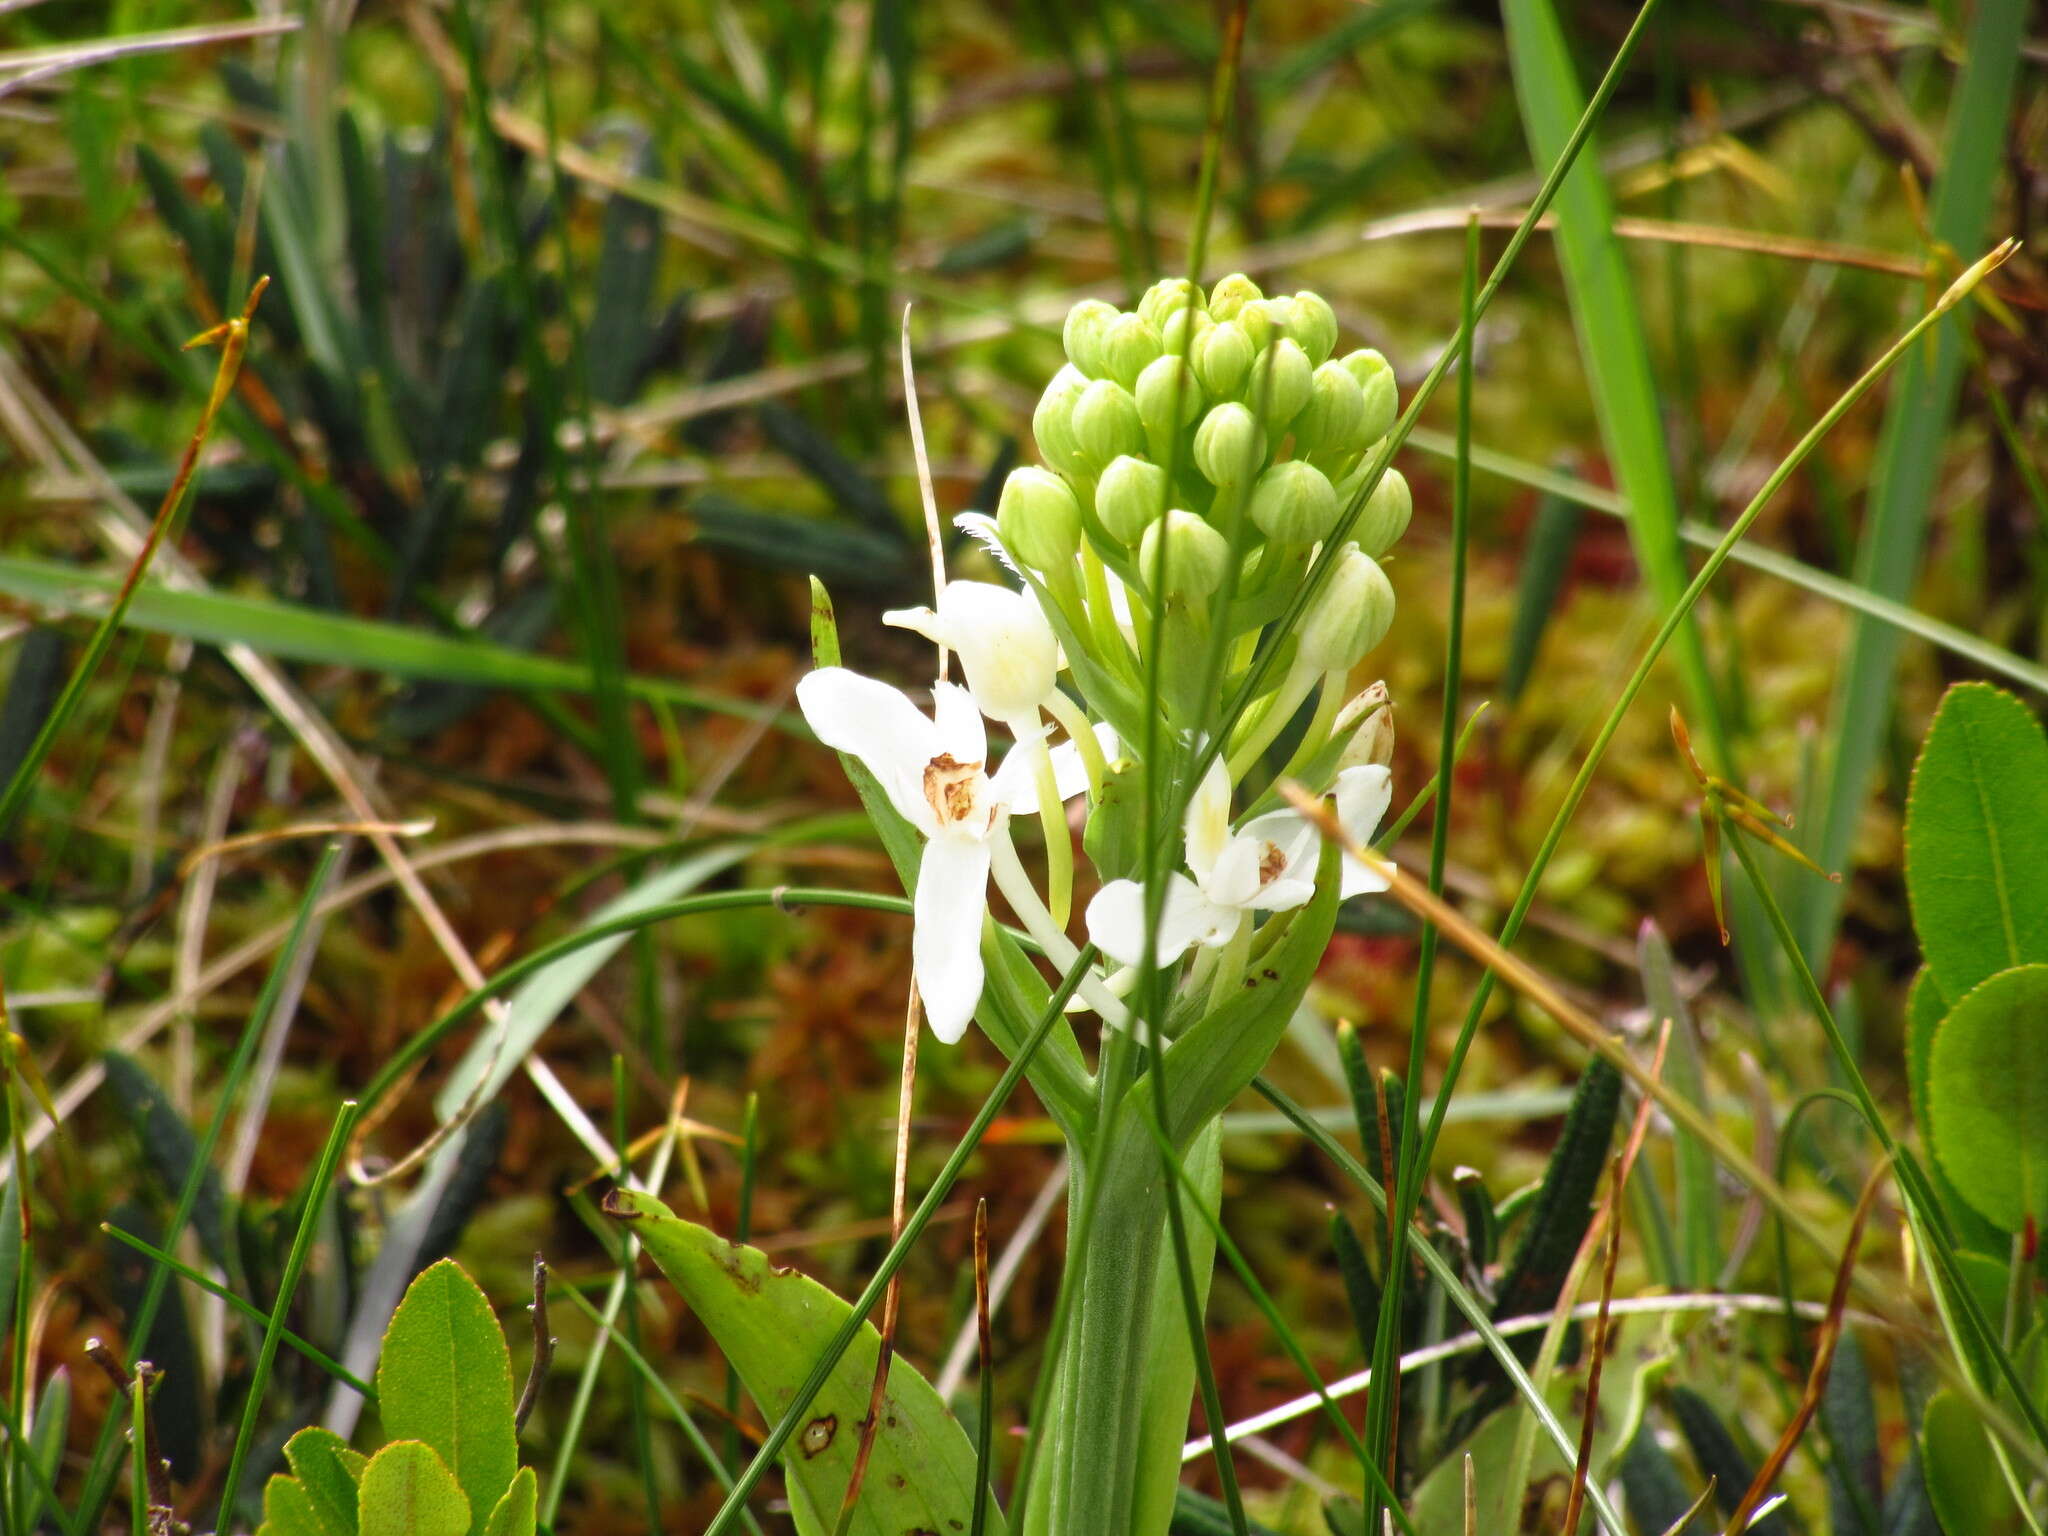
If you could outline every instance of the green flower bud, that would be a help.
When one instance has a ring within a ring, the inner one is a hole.
[[[1204,394],[1192,368],[1182,358],[1161,356],[1148,365],[1138,377],[1134,390],[1140,416],[1150,436],[1161,436],[1191,424],[1202,411]]]
[[[1267,451],[1266,435],[1251,412],[1243,405],[1231,401],[1209,410],[1196,432],[1193,451],[1195,466],[1213,486],[1239,486],[1249,484],[1263,465]]]
[[[1106,467],[1096,487],[1095,511],[1106,532],[1126,547],[1138,543],[1146,528],[1167,509],[1167,476],[1161,465],[1133,456],[1120,456]]]
[[[1288,300],[1261,300],[1245,304],[1236,317],[1236,323],[1243,328],[1256,349],[1262,351],[1284,334],[1284,329],[1277,321],[1285,316]],[[1275,305],[1280,306],[1276,314]]]
[[[1072,429],[1078,455],[1090,474],[1097,474],[1119,455],[1143,453],[1145,437],[1136,402],[1130,392],[1111,380],[1099,378],[1086,386],[1072,408]]]
[[[1325,362],[1314,371],[1310,400],[1292,425],[1298,451],[1314,457],[1336,459],[1355,453],[1364,407],[1363,392],[1356,379],[1338,363]]]
[[[1313,370],[1303,349],[1291,339],[1280,338],[1262,352],[1254,365],[1244,393],[1245,401],[1275,437],[1280,435],[1307,404],[1313,389]]]
[[[1172,355],[1187,356],[1194,341],[1207,331],[1214,328],[1215,323],[1206,310],[1177,308],[1169,311],[1160,326],[1164,351]]]
[[[1198,378],[1211,396],[1220,399],[1232,399],[1239,396],[1249,376],[1256,350],[1243,328],[1231,320],[1218,323],[1194,337],[1190,356]]]
[[[1231,555],[1227,538],[1197,515],[1184,510],[1172,510],[1145,529],[1139,551],[1139,573],[1150,583],[1162,557],[1160,540],[1167,540],[1164,551],[1163,594],[1168,602],[1200,603],[1218,590],[1226,576]]]
[[[1262,290],[1248,277],[1240,273],[1227,276],[1216,283],[1209,294],[1208,308],[1213,318],[1219,322],[1234,319],[1246,305],[1263,300]]]
[[[1036,466],[1014,469],[1005,482],[998,505],[997,524],[1007,550],[1022,563],[1044,572],[1070,563],[1078,550],[1082,527],[1080,506],[1071,488],[1058,475]]]
[[[1101,342],[1107,330],[1120,316],[1115,307],[1099,299],[1085,299],[1071,308],[1063,326],[1062,340],[1069,360],[1083,375],[1092,378],[1104,376]]]
[[[1103,331],[1100,341],[1100,353],[1103,364],[1103,376],[1113,379],[1127,390],[1133,388],[1139,373],[1162,354],[1162,342],[1157,328],[1138,314],[1122,314]]]
[[[1140,300],[1137,311],[1146,320],[1163,332],[1167,326],[1171,315],[1192,308],[1199,313],[1203,308],[1203,298],[1199,286],[1184,277],[1162,279],[1151,286]]]
[[[1354,526],[1354,535],[1363,551],[1376,559],[1391,549],[1407,529],[1412,515],[1412,496],[1410,487],[1401,472],[1389,467],[1363,508]]]
[[[1359,382],[1364,398],[1364,412],[1359,428],[1358,447],[1362,449],[1378,441],[1392,428],[1398,413],[1397,385],[1390,366],[1382,354],[1372,349],[1359,349],[1342,358],[1342,365]]]
[[[1386,636],[1396,608],[1393,588],[1378,564],[1354,545],[1345,546],[1320,597],[1308,610],[1299,633],[1299,662],[1320,672],[1346,672]]]
[[[1300,345],[1312,364],[1319,365],[1330,358],[1337,340],[1338,324],[1332,307],[1320,296],[1307,290],[1294,294],[1283,332]]]
[[[1033,433],[1042,457],[1057,470],[1083,475],[1088,472],[1080,456],[1072,421],[1075,405],[1088,382],[1078,369],[1070,365],[1062,368],[1049,383],[1034,412]]]
[[[1322,472],[1302,460],[1289,460],[1266,470],[1255,484],[1248,511],[1255,525],[1270,539],[1286,544],[1307,545],[1327,538],[1342,510],[1334,487]]]

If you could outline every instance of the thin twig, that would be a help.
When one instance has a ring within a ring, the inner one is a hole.
[[[550,1331],[547,1307],[547,1285],[548,1269],[544,1256],[536,1251],[533,1270],[533,1299],[530,1310],[534,1341],[531,1369],[515,1411],[515,1433],[523,1428],[539,1399],[543,1383],[552,1363],[555,1341]]]
[[[1779,1476],[1819,1405],[1844,1323],[1846,1304],[1866,1220],[1890,1167],[1889,1159],[1881,1160],[1868,1175],[1855,1210],[1816,1345],[1813,1363],[1799,1406],[1769,1456],[1761,1466],[1726,1528],[1726,1536],[1739,1536]]]

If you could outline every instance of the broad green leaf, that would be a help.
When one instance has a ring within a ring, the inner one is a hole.
[[[1926,958],[1945,997],[1957,1000],[1996,971],[2048,959],[2048,738],[2027,706],[1988,684],[1961,684],[1949,690],[1935,716],[1913,774],[1906,816],[1906,874],[1914,921]]]
[[[2048,964],[2034,964],[2001,972],[1965,994],[1938,1027],[1933,1042],[1929,1091],[1935,1152],[1944,1170],[1971,1207],[2005,1232],[2018,1232],[2030,1219],[2037,1228],[2048,1222]]]
[[[471,1505],[457,1479],[429,1444],[407,1439],[386,1444],[366,1465],[359,1488],[358,1527],[361,1536],[465,1536],[471,1529]]]
[[[538,1502],[537,1475],[530,1466],[521,1469],[485,1522],[482,1536],[533,1536],[536,1530]]]
[[[1942,1390],[1928,1400],[1920,1429],[1921,1465],[1928,1493],[1944,1532],[1985,1536],[2016,1528],[2015,1512],[2007,1487],[1998,1471],[1981,1416],[1968,1402],[1952,1390]]]
[[[323,1536],[355,1536],[360,1462],[351,1466],[355,1454],[341,1437],[322,1427],[309,1427],[294,1434],[285,1447],[285,1455],[295,1477],[305,1491]]]
[[[270,1477],[265,1488],[263,1504],[264,1520],[257,1536],[330,1536],[330,1529],[322,1520],[307,1489],[295,1478],[280,1473]],[[351,1509],[347,1532],[356,1531],[355,1511]]]
[[[1909,991],[1906,1012],[1907,1071],[1910,1103],[1924,1146],[1931,1151],[1934,1145],[1933,1119],[1929,1103],[1929,1083],[1934,1037],[1949,1007],[1931,970],[1923,965]],[[2003,1253],[2008,1245],[2004,1236],[1965,1201],[1936,1156],[1926,1159],[1939,1199],[1963,1247],[1985,1253]]]
[[[478,1527],[512,1483],[517,1467],[513,1388],[509,1352],[502,1332],[484,1294],[453,1260],[442,1260],[412,1281],[386,1332],[376,1375],[380,1409],[387,1434],[395,1440],[418,1440],[440,1456],[465,1497],[465,1510],[475,1510]],[[371,1476],[390,1446],[365,1469],[361,1500],[368,1500]],[[466,1514],[462,1532],[472,1529]]]
[[[59,1366],[51,1375],[38,1402],[29,1435],[30,1451],[51,1487],[58,1486],[71,1420],[71,1394],[68,1370]],[[47,1507],[38,1489],[35,1499],[38,1506]]]
[[[623,1219],[708,1329],[758,1405],[771,1420],[780,1415],[849,1312],[845,1302],[812,1279],[772,1265],[765,1255],[676,1217],[656,1199],[621,1189],[607,1203],[608,1212]],[[975,1447],[924,1377],[899,1355],[892,1364],[882,1419],[849,1536],[903,1536],[909,1531],[962,1532],[971,1518],[976,1472]],[[850,1477],[880,1346],[878,1331],[867,1323],[810,1406],[783,1459],[800,1529],[831,1531]],[[997,1534],[1005,1527],[992,1509],[987,1529]]]

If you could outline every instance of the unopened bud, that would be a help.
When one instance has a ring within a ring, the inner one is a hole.
[[[1283,337],[1267,347],[1254,364],[1244,398],[1270,432],[1276,437],[1283,433],[1308,402],[1313,386],[1313,370],[1303,349],[1294,341]]]
[[[1193,371],[1185,360],[1171,355],[1155,358],[1137,378],[1134,393],[1141,420],[1150,438],[1162,441],[1173,432],[1192,423],[1201,412],[1205,396]]]
[[[1345,356],[1341,364],[1359,382],[1364,400],[1364,409],[1358,432],[1358,446],[1362,449],[1378,441],[1392,428],[1398,413],[1397,388],[1392,369],[1382,354],[1372,349],[1359,349]]]
[[[1138,313],[1163,333],[1172,314],[1192,309],[1198,312],[1204,307],[1200,287],[1186,277],[1164,278],[1153,284],[1142,297],[1137,308]]]
[[[1064,566],[1077,554],[1081,532],[1081,509],[1073,491],[1060,476],[1039,467],[1024,467],[1012,471],[1003,486],[996,519],[1006,549],[1022,563],[1044,572]]]
[[[1300,632],[1300,661],[1318,672],[1346,672],[1385,637],[1395,612],[1395,594],[1389,581],[1377,563],[1355,546],[1347,546],[1338,559],[1323,591],[1304,618]]]
[[[1063,324],[1062,341],[1071,364],[1088,378],[1104,377],[1102,341],[1109,328],[1119,317],[1118,309],[1104,301],[1090,298],[1080,301],[1071,308]]]
[[[1339,364],[1325,362],[1315,369],[1309,401],[1292,425],[1298,452],[1335,461],[1356,451],[1358,432],[1364,409],[1363,391],[1353,376]]]
[[[1342,511],[1335,488],[1322,472],[1303,460],[1290,460],[1267,469],[1258,479],[1250,501],[1249,514],[1256,526],[1270,539],[1286,544],[1307,545],[1326,539]]]
[[[1384,556],[1404,534],[1412,518],[1412,495],[1410,487],[1401,472],[1389,467],[1363,508],[1354,526],[1354,536],[1362,549],[1375,559]]]
[[[1256,350],[1244,329],[1233,321],[1223,321],[1194,337],[1190,356],[1198,377],[1211,398],[1234,399],[1239,397],[1250,374]]]
[[[1246,332],[1258,349],[1262,350],[1285,335],[1285,325],[1291,310],[1291,301],[1284,298],[1259,300],[1245,305],[1238,313],[1236,321]]]
[[[1049,383],[1034,412],[1033,433],[1042,457],[1057,470],[1076,474],[1089,473],[1080,455],[1073,423],[1074,408],[1088,380],[1071,364],[1062,368]]]
[[[1128,454],[1116,459],[1106,467],[1096,487],[1095,506],[1097,517],[1110,536],[1126,546],[1136,545],[1147,527],[1167,509],[1167,474],[1160,465]]]
[[[1194,603],[1208,599],[1222,584],[1232,557],[1228,542],[1222,534],[1197,515],[1184,510],[1172,510],[1145,529],[1139,552],[1139,572],[1149,584],[1157,578],[1163,596],[1170,602]]]
[[[1204,309],[1177,308],[1169,311],[1160,327],[1164,349],[1169,355],[1188,356],[1193,341],[1214,327],[1215,323]]]
[[[1337,771],[1360,766],[1387,766],[1391,764],[1395,742],[1395,726],[1388,688],[1384,680],[1376,682],[1353,699],[1340,714],[1335,728],[1338,732],[1352,728],[1353,732],[1338,760]]]
[[[1219,280],[1209,292],[1208,310],[1218,322],[1234,319],[1247,304],[1256,303],[1264,298],[1259,286],[1241,272]]]
[[[1072,410],[1072,429],[1079,456],[1091,474],[1097,474],[1119,455],[1143,453],[1146,439],[1132,393],[1109,379],[1096,379],[1082,391]]]
[[[1250,410],[1234,401],[1211,408],[1196,431],[1193,454],[1196,467],[1213,486],[1242,486],[1250,483],[1264,462],[1267,451],[1266,436]]]
[[[1294,294],[1283,332],[1299,344],[1313,365],[1320,365],[1331,357],[1337,340],[1338,326],[1333,309],[1321,296],[1307,290]]]
[[[1160,334],[1155,326],[1138,314],[1128,313],[1119,316],[1105,328],[1100,341],[1100,351],[1105,375],[1127,389],[1132,389],[1144,368],[1160,356],[1163,348]]]

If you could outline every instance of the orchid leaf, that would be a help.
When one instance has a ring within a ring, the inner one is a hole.
[[[624,1188],[608,1198],[607,1212],[623,1220],[711,1333],[758,1405],[771,1419],[782,1412],[848,1315],[848,1303],[805,1275],[773,1265],[766,1255],[675,1217],[659,1200]],[[900,1356],[894,1360],[866,1475],[846,1536],[902,1536],[909,1531],[964,1532],[972,1514],[977,1467],[974,1445],[926,1379]],[[866,1323],[808,1409],[809,1416],[783,1455],[790,1499],[800,1530],[831,1531],[852,1473],[880,1347],[880,1335]],[[1004,1528],[1000,1515],[991,1510],[986,1530],[999,1534]]]

